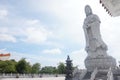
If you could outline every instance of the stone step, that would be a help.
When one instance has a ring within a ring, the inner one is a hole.
[[[99,79],[106,80],[107,80],[107,77],[98,77],[100,78],[95,78],[95,80],[101,80]]]
[[[100,80],[98,79],[107,80],[107,72],[98,72],[95,77],[95,80]]]
[[[91,77],[92,72],[87,72],[83,78],[85,80],[89,80]]]

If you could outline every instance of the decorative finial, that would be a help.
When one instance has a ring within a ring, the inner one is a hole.
[[[70,60],[69,54],[67,57],[67,60]]]

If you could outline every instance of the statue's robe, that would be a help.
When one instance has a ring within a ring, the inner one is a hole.
[[[106,45],[103,41],[101,37],[100,30],[100,20],[98,16],[93,14],[90,15],[85,18],[83,28],[85,33],[86,43],[86,51],[89,53],[93,53],[97,51],[97,50],[101,48],[102,50],[99,50],[99,52],[103,50],[105,50],[106,51],[107,50],[107,46]]]

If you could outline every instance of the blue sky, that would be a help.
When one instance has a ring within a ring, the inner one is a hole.
[[[114,56],[119,62],[120,58],[120,53],[119,55],[120,50],[119,45],[120,47],[120,42],[119,44],[120,38],[120,29],[119,25],[120,17],[111,17],[107,14],[102,6],[99,2],[99,0],[92,1],[90,0],[19,0],[21,1],[15,0],[0,0],[0,52],[3,53],[10,52],[11,54],[11,58],[14,59],[18,60],[24,57],[29,61],[32,63],[39,62],[43,66],[48,65],[55,66],[60,62],[65,62],[67,55],[70,55],[74,65],[79,65],[80,68],[84,68],[84,60],[87,55],[87,54],[84,50],[85,44],[84,33],[82,27],[85,16],[84,9],[85,5],[88,4],[90,5],[92,9],[94,14],[96,14],[100,17],[101,23],[101,31],[102,37],[104,41],[108,46],[109,50],[108,49],[108,54]]]

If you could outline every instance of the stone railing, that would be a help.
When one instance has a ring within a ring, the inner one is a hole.
[[[11,74],[0,73],[0,78],[36,78],[49,77],[65,77],[65,74],[19,74],[9,73]]]

